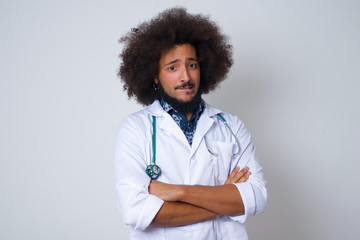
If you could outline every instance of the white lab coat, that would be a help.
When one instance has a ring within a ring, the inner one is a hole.
[[[130,115],[122,122],[118,129],[115,147],[115,182],[118,207],[123,217],[125,223],[131,226],[130,233],[130,239],[154,239],[158,240],[167,239],[195,240],[202,239],[248,239],[244,223],[247,218],[264,210],[267,199],[266,183],[261,168],[254,154],[254,148],[251,142],[250,136],[243,124],[237,117],[219,110],[206,104],[205,108],[198,122],[192,145],[190,146],[184,134],[169,114],[165,112],[157,100],[145,109]],[[215,186],[224,184],[230,171],[238,164],[241,168],[248,166],[252,174],[247,182],[235,184],[241,194],[245,208],[245,215],[235,217],[219,216],[213,219],[190,225],[166,228],[149,226],[155,216],[163,204],[163,200],[149,193],[148,188],[150,180],[145,171],[146,166],[151,163],[152,155],[152,116],[156,116],[156,163],[163,171],[157,180],[170,184],[203,185]],[[236,142],[230,131],[215,114],[221,113],[227,121],[240,142],[240,154],[231,157],[229,154],[238,150]],[[203,138],[206,137],[210,151],[218,153],[217,157],[210,154],[207,149]]]

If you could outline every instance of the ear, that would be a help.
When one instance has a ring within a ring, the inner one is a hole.
[[[157,84],[159,83],[158,77],[156,77],[158,76],[154,77],[154,83]]]

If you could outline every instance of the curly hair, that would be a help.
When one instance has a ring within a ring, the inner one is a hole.
[[[233,63],[232,54],[232,47],[228,42],[228,37],[222,34],[218,26],[206,16],[189,14],[185,8],[179,7],[166,10],[150,21],[141,24],[122,37],[118,42],[125,44],[120,57],[122,61],[118,75],[124,83],[123,89],[127,92],[129,98],[134,97],[139,104],[149,105],[156,99],[160,98],[159,91],[154,90],[153,86],[154,82],[154,78],[158,76],[158,63],[162,54],[164,54],[176,45],[188,43],[195,47],[200,67],[200,91],[205,94],[217,87],[219,83],[225,79],[229,70]]]

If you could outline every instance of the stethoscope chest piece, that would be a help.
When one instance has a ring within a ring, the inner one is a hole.
[[[146,172],[148,176],[152,179],[157,179],[160,174],[161,174],[161,170],[159,166],[154,164],[150,165],[148,165],[146,169]]]

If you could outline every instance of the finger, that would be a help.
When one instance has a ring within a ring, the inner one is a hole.
[[[249,170],[249,167],[245,167],[240,171],[236,174],[236,176],[237,180],[238,180],[244,176]]]
[[[235,182],[239,182],[244,176],[245,178],[245,175],[249,172],[249,168],[247,167],[244,168],[235,175],[234,180]]]
[[[238,172],[240,168],[237,165],[232,171],[228,177],[225,183],[226,184],[236,182],[237,178],[238,178],[237,175]]]
[[[232,171],[229,176],[232,176],[230,175],[235,176],[236,174],[236,172],[237,174],[240,168],[239,166],[236,166]]]
[[[239,179],[239,181],[237,181],[237,183],[246,182],[249,178],[252,173],[249,171],[244,175],[244,176]]]
[[[229,176],[225,183],[226,184],[236,183],[246,181],[247,179],[247,177],[244,178],[246,179],[242,179],[249,170],[249,167],[245,167],[240,171],[239,172],[240,167],[238,166],[236,166],[232,171]]]

